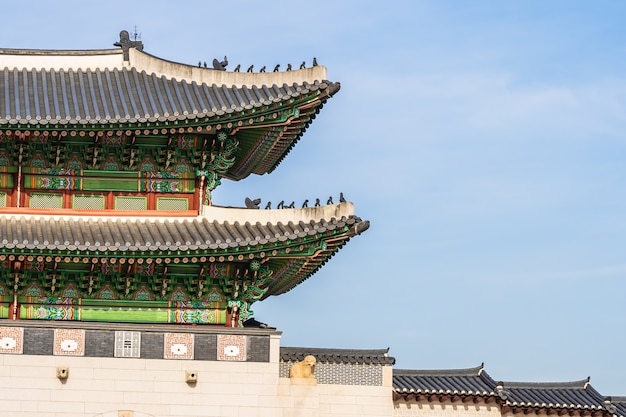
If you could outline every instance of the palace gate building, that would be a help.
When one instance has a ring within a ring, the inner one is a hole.
[[[602,397],[586,381],[564,384],[497,383],[480,368],[446,371],[393,371],[394,360],[385,349],[341,349],[280,347],[280,331],[252,319],[251,305],[270,296],[284,294],[314,274],[352,238],[368,230],[369,222],[356,216],[352,202],[315,203],[305,207],[260,207],[258,201],[247,200],[242,208],[220,207],[211,196],[222,180],[239,180],[272,172],[296,145],[327,101],[340,90],[340,83],[328,81],[326,68],[315,63],[283,71],[259,72],[230,70],[226,61],[215,60],[211,65],[184,65],[157,58],[143,51],[143,44],[122,31],[114,49],[70,51],[0,49],[0,324],[0,416],[129,417],[166,416],[440,416],[458,414],[505,416],[524,413],[603,417],[626,415],[626,400]]]

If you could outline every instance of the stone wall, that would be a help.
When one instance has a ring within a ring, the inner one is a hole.
[[[59,417],[144,417],[239,416],[276,417],[391,416],[393,411],[391,392],[391,366],[378,366],[380,384],[363,386],[307,380],[282,378],[279,357],[280,333],[272,329],[232,329],[202,326],[154,326],[48,322],[44,323],[0,322],[0,368],[0,416]],[[355,368],[356,376],[364,370]]]

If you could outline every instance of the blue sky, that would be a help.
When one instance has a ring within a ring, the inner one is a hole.
[[[487,372],[499,381],[576,381],[591,376],[592,385],[604,395],[626,395],[625,329],[626,257],[626,44],[626,3],[618,0],[488,1],[471,0],[266,2],[250,1],[226,2],[189,1],[180,6],[168,1],[124,2],[113,0],[92,5],[84,1],[3,3],[0,47],[44,49],[102,49],[112,47],[121,29],[139,29],[147,53],[191,65],[228,55],[230,65],[280,67],[315,58],[328,68],[329,79],[343,83],[341,91],[329,101],[296,148],[273,174],[225,184],[214,192],[215,204],[243,206],[245,196],[262,198],[263,202],[337,199],[340,191],[355,204],[358,216],[371,221],[371,229],[352,241],[318,273],[288,294],[253,305],[257,319],[284,331],[282,345],[347,348],[389,348],[399,368],[427,369],[472,367],[485,362]]]

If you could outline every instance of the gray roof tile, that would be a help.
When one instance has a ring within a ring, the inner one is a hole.
[[[590,384],[588,379],[574,382],[540,383],[514,382],[497,382],[486,373],[482,365],[474,368],[451,370],[434,370],[430,371],[416,370],[394,370],[393,380],[394,398],[399,398],[408,395],[438,395],[488,397],[492,397],[503,406],[514,410],[529,409],[558,409],[581,410],[608,410],[604,397],[597,392]],[[614,405],[621,412],[626,411],[626,401],[622,402],[618,400]],[[619,409],[623,406],[624,410]]]
[[[329,363],[372,364],[391,365],[395,364],[395,358],[388,356],[388,349],[342,349],[320,348],[282,347],[280,349],[280,357],[282,362],[294,362],[303,360],[305,356],[310,355],[315,356],[318,362]]]
[[[56,124],[87,124],[92,123],[166,121],[183,120],[225,114],[286,100],[305,92],[328,88],[339,89],[338,84],[325,81],[280,86],[272,85],[233,87],[191,83],[140,72],[133,68],[93,70],[11,69],[6,67],[0,71],[1,86],[0,91],[4,91],[4,97],[0,98],[0,125],[21,123]]]
[[[483,396],[495,396],[493,379],[486,373],[482,366],[474,368],[450,370],[436,370],[432,371],[414,370],[394,370],[393,383],[394,391],[398,393],[436,394],[440,393]]]
[[[256,246],[271,242],[294,240],[310,233],[304,231],[305,227],[321,233],[323,229],[320,222],[303,227],[303,223],[257,223],[253,225],[246,223],[221,223],[203,218],[184,219],[161,221],[139,220],[135,221],[109,218],[95,220],[82,218],[55,218],[33,217],[0,216],[0,248],[35,248],[51,250],[64,250],[71,246],[79,250],[171,250],[186,249],[199,250],[245,246]],[[358,217],[352,216],[348,218],[333,218],[328,220],[332,225],[353,224],[363,222]],[[278,229],[282,233],[274,233]]]

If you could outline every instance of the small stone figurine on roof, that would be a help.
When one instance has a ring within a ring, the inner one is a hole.
[[[213,64],[213,69],[221,71],[225,71],[228,64],[228,60],[226,56],[224,56],[224,60],[222,61],[217,60],[219,59],[213,59],[212,66]]]

